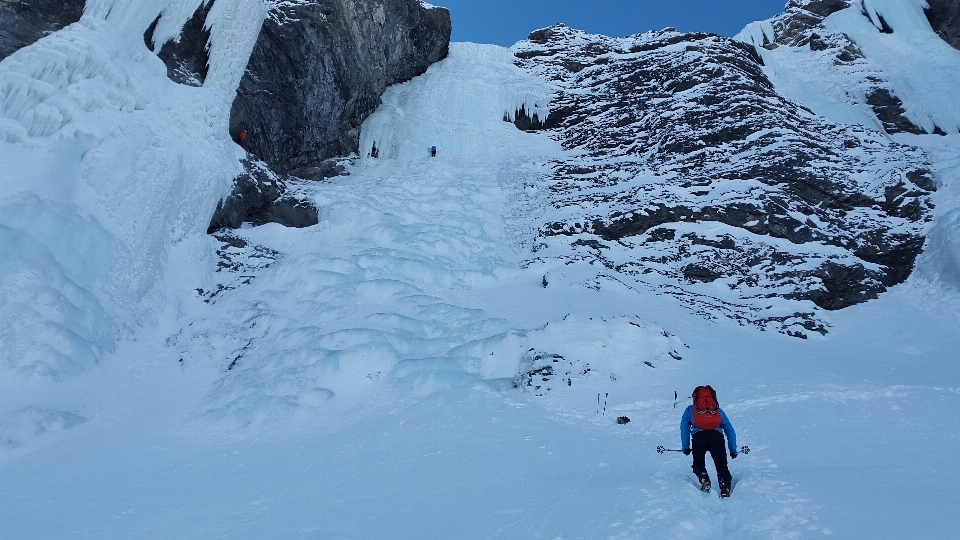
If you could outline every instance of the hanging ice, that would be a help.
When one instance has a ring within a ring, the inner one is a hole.
[[[494,122],[503,122],[505,115],[512,121],[521,106],[530,114],[536,113],[540,119],[547,119],[551,88],[513,66],[514,56],[510,50],[499,46],[467,43],[451,43],[449,56],[446,61],[430,68],[430,75],[442,79],[448,88],[440,96],[441,104],[430,104],[430,108],[418,108],[405,97],[409,93],[398,91],[400,87],[417,87],[426,84],[422,76],[389,90],[383,95],[381,107],[364,122],[360,143],[362,158],[396,159],[407,161],[427,158],[427,148],[437,145],[439,153],[454,152],[460,155],[472,155],[486,150],[470,143],[471,137],[463,137],[464,129],[470,130],[472,125]],[[442,110],[443,118],[436,117],[436,110]],[[376,156],[370,155],[376,146]]]
[[[202,0],[150,0],[134,3],[116,0],[90,0],[80,21],[11,55],[0,64],[0,159],[5,173],[0,178],[0,363],[0,369],[60,376],[77,372],[111,349],[127,328],[137,326],[164,294],[157,286],[165,270],[167,247],[204,230],[218,200],[229,188],[242,152],[229,140],[227,127],[230,105],[267,11],[261,0],[218,0],[210,11],[210,69],[204,88],[179,86],[165,77],[165,65],[144,45],[144,31],[160,15],[155,37],[158,45],[174,37]]]

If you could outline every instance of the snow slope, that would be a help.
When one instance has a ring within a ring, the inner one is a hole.
[[[817,113],[841,124],[859,124],[880,130],[880,124],[865,101],[868,88],[883,80],[902,102],[906,118],[930,134],[937,128],[949,133],[960,133],[960,100],[956,100],[956,90],[960,85],[960,52],[945,42],[932,30],[923,10],[926,6],[925,0],[855,0],[846,8],[829,15],[815,31],[821,38],[839,34],[853,42],[859,58],[846,62],[836,60],[831,49],[816,50],[807,43],[795,46],[764,47],[777,39],[773,19],[751,23],[734,38],[755,45],[765,64],[764,70],[781,95],[808,106]],[[882,31],[884,23],[891,32]]]
[[[320,208],[320,224],[306,229],[243,228],[221,241],[186,229],[170,247],[159,287],[167,301],[135,339],[122,341],[96,367],[58,381],[48,377],[0,378],[0,519],[9,538],[544,538],[863,538],[940,538],[952,535],[960,474],[955,418],[960,417],[959,294],[934,242],[921,257],[919,272],[878,299],[834,313],[830,335],[803,340],[692,314],[674,299],[619,284],[590,261],[544,261],[522,266],[541,223],[551,161],[565,152],[543,134],[523,133],[501,118],[523,102],[542,107],[550,89],[516,69],[508,50],[455,43],[449,58],[384,96],[385,106],[364,125],[363,145],[378,143],[380,159],[359,159],[349,176],[295,186]],[[695,490],[685,456],[655,453],[656,445],[678,448],[678,421],[690,389],[710,382],[750,453],[731,462],[736,483],[733,498],[723,501]],[[941,245],[956,245],[960,181],[960,138],[901,135],[897,139],[926,148],[943,187],[935,196]],[[4,156],[26,175],[45,146],[33,154],[20,146]],[[439,155],[428,159],[425,148],[436,144]]]

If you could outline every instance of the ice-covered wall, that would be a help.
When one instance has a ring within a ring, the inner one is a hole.
[[[851,35],[869,61],[880,66],[886,79],[890,82],[903,103],[906,117],[930,134],[937,128],[952,133],[960,132],[960,99],[955,98],[960,90],[960,52],[947,44],[932,29],[923,10],[927,5],[925,0],[862,0],[862,10],[848,9],[833,14],[824,21],[825,27]],[[885,23],[892,33],[882,32]]]
[[[931,232],[929,236],[930,244],[930,249],[933,255],[930,259],[931,264],[926,273],[929,278],[937,278],[950,285],[960,288],[960,209],[954,209],[939,218],[937,225]]]
[[[227,130],[230,106],[267,11],[262,0],[218,0],[211,10],[210,70],[203,88],[180,86],[167,79],[165,66],[144,44],[143,35],[148,26],[161,15],[155,34],[158,42],[174,36],[202,0],[88,0],[82,20],[21,49],[0,62],[0,271],[0,369],[27,374],[35,373],[58,377],[79,372],[110,350],[126,330],[144,322],[164,297],[162,283],[169,246],[204,232],[218,200],[229,191],[231,179],[240,171],[241,150],[230,140]]]
[[[521,107],[530,112],[537,112],[540,118],[547,118],[553,87],[525,73],[514,65],[515,58],[511,50],[499,46],[468,43],[451,43],[449,58],[431,68],[428,74],[445,82],[449,90],[438,95],[439,103],[410,102],[409,91],[398,91],[401,86],[420,86],[436,82],[418,78],[388,90],[382,97],[383,104],[364,122],[360,138],[361,156],[368,165],[375,145],[377,159],[395,159],[403,161],[418,161],[427,158],[430,146],[437,146],[440,153],[453,153],[457,155],[480,155],[490,150],[477,145],[472,133],[476,126],[491,122],[503,123],[505,115],[512,121]]]

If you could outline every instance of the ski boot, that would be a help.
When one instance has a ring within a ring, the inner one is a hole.
[[[720,498],[726,498],[730,496],[731,492],[730,480],[725,481],[721,480],[719,484],[720,492],[719,494]]]
[[[700,489],[702,492],[709,493],[711,488],[711,483],[710,479],[708,475],[704,474],[698,478],[700,485]]]

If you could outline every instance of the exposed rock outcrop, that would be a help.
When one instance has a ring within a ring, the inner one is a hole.
[[[934,187],[922,151],[890,141],[885,135],[859,126],[836,126],[799,105],[778,95],[765,75],[752,46],[715,35],[662,31],[620,39],[591,35],[559,25],[532,34],[532,39],[515,47],[518,65],[558,85],[550,115],[544,121],[526,114],[519,127],[548,129],[572,155],[556,162],[550,189],[557,218],[544,225],[535,257],[588,259],[604,265],[623,283],[634,281],[682,298],[690,307],[712,313],[722,312],[746,324],[768,326],[793,335],[827,331],[813,306],[831,311],[869,300],[908,277],[924,242],[924,224],[930,220],[930,192]]]
[[[33,43],[46,35],[78,21],[82,17],[85,0],[0,0],[0,61],[17,50]]]
[[[927,0],[928,7],[925,12],[933,30],[945,41],[955,48],[960,49],[960,0]]]
[[[902,101],[886,88],[879,87],[869,90],[865,97],[866,103],[870,105],[878,119],[888,133],[904,133],[923,134],[927,132],[917,126],[904,116],[905,112]]]
[[[358,151],[360,124],[380,105],[380,96],[388,86],[422,74],[430,65],[447,55],[451,26],[449,12],[442,8],[427,8],[418,0],[317,0],[277,2],[269,19],[265,21],[231,111],[230,130],[236,136],[242,129],[247,131],[246,149],[277,172],[298,174],[300,169],[307,169],[306,175],[322,173],[324,160]]]
[[[209,61],[208,46],[211,31],[205,27],[206,19],[214,0],[202,0],[201,4],[192,16],[183,27],[180,34],[176,39],[162,43],[155,43],[154,34],[157,25],[160,20],[159,16],[150,26],[145,33],[144,40],[147,47],[154,51],[167,67],[168,78],[177,83],[193,86],[202,86],[207,74]]]
[[[227,228],[239,228],[244,222],[259,225],[272,222],[291,227],[307,227],[318,223],[318,212],[316,207],[308,201],[302,200],[291,194],[286,181],[269,169],[265,163],[250,159],[244,161],[245,172],[235,179],[232,193],[220,202],[208,228],[208,233]]]

